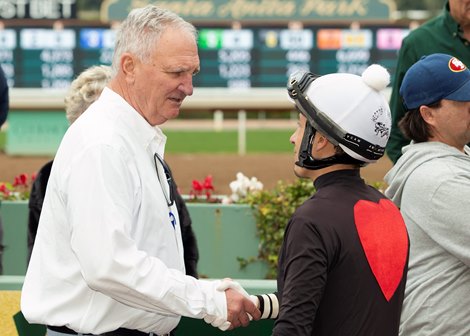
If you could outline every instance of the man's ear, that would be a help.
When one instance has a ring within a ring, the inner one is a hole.
[[[334,153],[331,151],[334,151],[334,147],[324,135],[317,131],[314,138],[312,142],[312,152],[311,154],[314,158],[319,159],[331,156]]]
[[[317,132],[316,137],[317,137],[316,141],[317,145],[317,149],[320,150],[324,148],[329,144],[330,144],[329,140],[322,134],[319,132]]]
[[[128,53],[124,53],[121,57],[120,63],[121,67],[121,69],[127,81],[131,83],[133,83],[135,79],[136,64],[136,60],[133,55],[132,55]]]
[[[426,123],[430,125],[435,125],[434,110],[431,108],[425,105],[423,105],[419,107],[419,112],[421,116]]]

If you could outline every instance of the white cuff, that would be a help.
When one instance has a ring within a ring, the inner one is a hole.
[[[261,319],[275,319],[278,317],[279,313],[279,303],[276,295],[274,294],[265,294],[261,295],[257,295],[256,297],[258,298],[259,302],[259,308],[261,312]]]
[[[205,284],[210,284],[213,294],[213,305],[209,305],[207,308],[207,313],[204,317],[204,321],[219,329],[223,331],[227,330],[232,324],[227,320],[227,304],[225,292],[219,289],[221,285],[222,281],[218,280],[214,281],[202,280],[198,280]]]

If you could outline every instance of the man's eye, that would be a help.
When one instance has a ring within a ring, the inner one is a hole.
[[[183,73],[183,72],[178,71],[176,72],[170,72],[170,74],[171,76],[176,78],[181,76]]]

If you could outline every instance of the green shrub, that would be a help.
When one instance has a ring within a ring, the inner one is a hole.
[[[242,268],[255,261],[261,260],[267,263],[269,267],[267,278],[276,278],[277,272],[278,255],[283,240],[285,228],[290,218],[294,212],[305,200],[313,195],[315,191],[311,180],[299,179],[292,183],[288,183],[280,181],[273,190],[267,191],[262,191],[249,195],[246,201],[253,207],[257,226],[257,234],[260,240],[259,252],[258,255],[248,259],[238,258],[239,263]]]

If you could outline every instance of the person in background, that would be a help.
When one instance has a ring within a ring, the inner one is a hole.
[[[4,72],[2,67],[0,65],[0,127],[4,124],[7,118],[9,107],[9,89],[7,79]]]
[[[318,76],[311,73],[297,73],[291,76],[288,85],[288,92],[299,113],[298,127],[290,139],[294,145],[295,161],[294,172],[298,177],[312,180],[317,192],[295,211],[287,225],[278,263],[277,293],[251,296],[262,312],[262,318],[276,318],[273,336],[321,336],[368,335],[397,336],[406,280],[409,243],[405,224],[398,208],[378,190],[366,184],[360,175],[360,168],[376,161],[383,156],[389,135],[391,120],[389,106],[381,91],[389,84],[390,77],[387,71],[379,65],[372,65],[366,69],[362,76],[340,73]]]
[[[397,65],[390,103],[392,114],[392,129],[389,141],[387,147],[387,155],[394,164],[402,154],[402,147],[409,144],[409,141],[405,138],[398,125],[398,124],[405,114],[405,110],[399,92],[403,79],[407,70],[423,56],[435,53],[442,53],[451,54],[458,58],[464,63],[470,65],[470,0],[448,0],[441,15],[437,16],[411,32],[403,41],[399,52]]]
[[[40,218],[36,239],[22,289],[21,309],[28,322],[47,325],[49,336],[88,334],[101,335],[166,335],[176,327],[182,316],[201,319],[224,330],[248,325],[250,318],[259,319],[260,313],[248,296],[233,288],[221,289],[221,285],[231,280],[201,280],[185,275],[181,226],[176,207],[171,177],[167,166],[163,160],[166,137],[158,126],[178,116],[182,101],[193,93],[192,78],[200,69],[195,27],[170,11],[149,5],[131,11],[118,29],[112,67],[112,78],[99,97],[68,129],[62,140],[53,163]]]
[[[93,66],[83,71],[71,84],[71,86],[65,98],[65,108],[67,120],[71,124],[97,99],[111,78],[111,67],[102,65],[100,66]],[[181,195],[178,191],[176,183],[173,178],[173,186],[178,213],[181,223],[181,227],[184,251],[184,258],[186,274],[198,278],[197,267],[197,263],[199,257],[196,238],[192,228],[191,218],[185,203]],[[36,235],[41,211],[44,200],[47,184],[50,174],[53,161],[49,161],[40,169],[32,186],[29,201],[28,228],[28,263],[30,258]]]
[[[408,276],[400,326],[400,336],[470,335],[470,317],[469,313],[470,299],[470,208],[469,204],[470,190],[470,149],[466,144],[470,142],[470,72],[463,62],[457,58],[446,54],[432,54],[421,59],[407,71],[400,90],[407,112],[398,125],[411,143],[403,148],[403,154],[384,179],[390,185],[385,193],[399,206],[408,229],[411,244]]]
[[[0,65],[0,129],[6,120],[9,108],[9,89],[6,77],[3,70]],[[0,275],[4,274],[3,273],[3,253],[4,249],[3,240],[3,225],[2,220],[0,215]],[[1,201],[0,204],[1,207]]]

